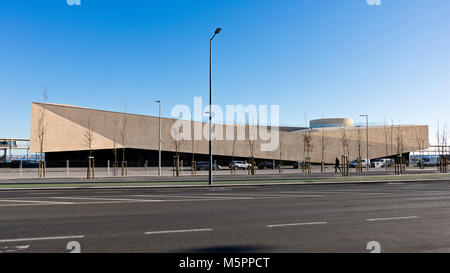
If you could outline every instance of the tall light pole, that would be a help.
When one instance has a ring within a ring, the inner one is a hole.
[[[210,47],[209,78],[209,85],[210,89],[209,100],[209,185],[212,185],[212,171],[213,165],[212,167],[213,162],[212,153],[212,42],[215,36],[220,33],[221,29],[222,28],[217,28],[214,34],[210,40]]]
[[[158,145],[159,143],[158,160],[158,176],[162,175],[161,174],[161,100],[154,101],[159,104],[159,140]]]
[[[360,117],[365,117],[366,119],[366,170],[368,171],[370,166],[369,151],[369,137],[368,120],[368,115],[366,114],[364,115],[360,115]]]

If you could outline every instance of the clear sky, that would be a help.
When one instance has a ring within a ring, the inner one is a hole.
[[[81,6],[69,6],[65,0],[3,0],[0,6],[0,86],[2,97],[0,111],[1,123],[0,136],[15,137],[29,137],[30,101],[42,101],[42,89],[48,88],[48,102],[75,105],[122,112],[127,101],[127,112],[157,116],[158,110],[155,100],[162,99],[164,108],[163,115],[169,117],[171,108],[177,104],[193,105],[193,96],[202,96],[206,104],[208,97],[209,39],[217,26],[224,29],[214,40],[214,103],[223,106],[230,104],[280,104],[280,123],[286,125],[304,125],[306,115],[308,119],[327,117],[349,117],[361,122],[359,114],[368,113],[371,121],[380,124],[385,122],[427,124],[434,130],[436,123],[450,124],[450,0],[382,0],[382,6],[369,6],[365,0],[160,0],[81,0]]]

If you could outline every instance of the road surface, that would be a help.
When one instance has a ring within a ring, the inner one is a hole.
[[[256,252],[260,253],[277,252],[369,252],[368,243],[375,241],[383,252],[450,252],[450,181],[436,182],[425,182],[337,185],[297,185],[182,188],[129,189],[111,190],[56,190],[52,191],[32,190],[0,192],[0,252],[68,252],[72,251],[91,252],[185,252],[206,253],[229,252],[238,253]]]

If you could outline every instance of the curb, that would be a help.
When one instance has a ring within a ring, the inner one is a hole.
[[[242,187],[246,186],[253,187],[265,187],[285,185],[297,186],[306,185],[312,186],[315,185],[331,185],[354,184],[372,184],[395,183],[407,183],[430,182],[446,182],[450,180],[446,179],[417,179],[413,180],[409,179],[402,180],[384,180],[362,181],[340,181],[313,182],[267,183],[227,184],[201,185],[146,185],[138,186],[140,185],[126,186],[90,186],[62,187],[49,187],[35,188],[31,187],[27,188],[0,188],[0,192],[4,191],[39,190],[74,190],[105,189],[132,189],[155,188],[200,188],[223,187]]]

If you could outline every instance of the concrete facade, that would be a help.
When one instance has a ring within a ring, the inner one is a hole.
[[[326,119],[321,119],[311,120],[310,123],[310,127],[313,128],[321,128],[326,127],[324,128],[335,127],[353,127],[353,121],[352,119],[344,118],[330,118]]]
[[[93,135],[92,150],[105,150],[124,147],[133,149],[152,150],[158,150],[158,117],[147,116],[90,109],[66,105],[32,103],[30,126],[31,152],[35,153],[40,151],[38,137],[40,118],[43,117],[45,130],[43,150],[49,153],[54,152],[83,151],[88,150],[86,135],[90,127]],[[422,125],[403,125],[391,127],[369,127],[369,148],[370,158],[377,158],[397,154],[398,135],[402,135],[403,153],[412,152],[418,150],[418,139],[423,140],[424,148],[428,148],[428,126]],[[336,157],[340,157],[343,153],[342,139],[344,134],[348,140],[350,160],[355,159],[358,155],[358,130],[359,132],[362,157],[365,158],[365,127],[343,127],[339,128],[321,128],[311,129],[312,143],[313,148],[310,157],[313,162],[320,162],[322,157],[322,136],[326,141],[325,158],[326,163],[333,163]],[[283,127],[279,132],[279,147],[273,151],[261,151],[260,145],[264,143],[258,140],[254,142],[254,157],[258,159],[277,160],[281,159],[287,161],[302,161],[304,157],[304,138],[305,130],[293,131]],[[203,154],[208,154],[208,140],[187,140],[176,143],[171,136],[172,125],[178,120],[166,118],[162,118],[162,150],[166,152],[173,152]],[[248,158],[250,154],[250,146],[247,140],[213,140],[213,155]],[[244,125],[225,125],[217,124],[212,127],[214,132],[223,125],[226,132],[227,128],[235,131],[239,128],[249,129]],[[208,125],[198,122],[185,121],[191,126],[208,129]],[[125,131],[125,137],[121,134]]]

